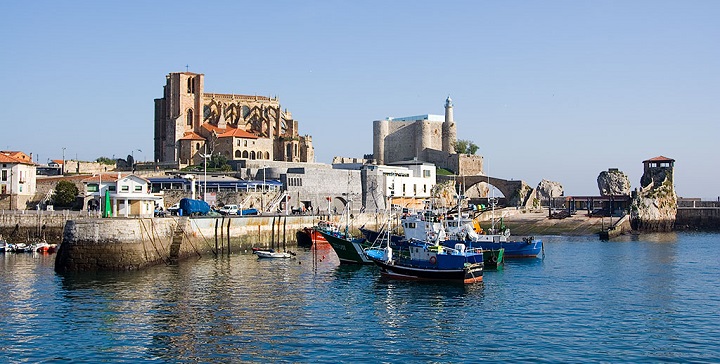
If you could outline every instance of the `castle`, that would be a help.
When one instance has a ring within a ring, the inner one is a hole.
[[[299,162],[314,162],[314,150],[311,137],[298,135],[298,123],[287,110],[282,110],[278,98],[246,95],[204,93],[204,74],[185,72],[167,74],[162,98],[155,99],[154,138],[154,158],[156,163],[176,168],[202,163],[204,154],[222,155],[230,161],[247,160],[257,160]]]
[[[397,162],[413,160],[429,162],[458,174],[473,175],[482,174],[483,157],[479,156],[456,153],[455,146],[457,139],[456,124],[454,120],[452,99],[448,97],[445,102],[445,115],[424,115],[396,118],[389,118],[373,121],[373,157],[377,164],[391,164]]]

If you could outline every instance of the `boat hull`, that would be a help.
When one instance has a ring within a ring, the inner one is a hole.
[[[366,248],[370,246],[364,238],[349,240],[319,231],[319,232],[330,245],[332,247],[339,259],[341,264],[373,264],[373,262],[364,252],[365,247]]]
[[[255,253],[258,257],[259,258],[282,258],[280,259],[287,258],[291,258],[292,256],[291,254],[282,252],[273,252],[258,250],[259,251],[255,251]]]
[[[320,244],[321,243],[328,243],[326,239],[314,228],[304,228],[296,232],[296,237],[298,246],[307,248],[311,247],[316,243]]]
[[[443,269],[419,267],[398,264],[394,262],[389,263],[378,260],[373,261],[380,267],[382,276],[394,279],[407,280],[434,281],[448,281],[461,282],[467,284],[482,282],[483,278],[483,263],[477,263],[468,264],[464,267],[459,269]]]
[[[536,239],[528,239],[528,241],[489,242],[479,241],[459,241],[447,240],[447,246],[451,246],[456,242],[465,244],[470,248],[481,248],[484,250],[493,250],[504,249],[504,258],[535,258],[541,253],[543,245],[542,240]]]

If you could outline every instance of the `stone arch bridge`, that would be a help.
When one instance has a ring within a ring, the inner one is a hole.
[[[437,175],[437,182],[440,183],[451,181],[455,181],[464,184],[465,190],[479,183],[483,182],[488,183],[499,190],[505,197],[508,206],[526,206],[533,189],[525,182],[521,180],[509,180],[482,175],[462,176],[448,175]]]

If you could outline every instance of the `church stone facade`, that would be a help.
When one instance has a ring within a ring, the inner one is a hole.
[[[181,168],[185,166],[202,163],[202,154],[219,154],[230,160],[246,160],[298,162],[314,162],[314,150],[311,137],[298,135],[298,121],[293,119],[290,112],[282,109],[278,98],[250,95],[222,94],[208,93],[204,91],[204,74],[185,72],[167,74],[162,98],[155,99],[155,129],[154,158],[157,163]]]
[[[373,121],[373,157],[378,165],[413,160],[428,162],[452,171],[457,174],[472,175],[482,174],[483,157],[479,156],[455,153],[455,145],[457,138],[456,124],[454,120],[452,100],[448,97],[445,103],[445,115],[425,115],[397,118],[389,118]]]

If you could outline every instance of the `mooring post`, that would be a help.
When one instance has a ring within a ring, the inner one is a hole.
[[[216,257],[218,253],[218,240],[217,235],[218,225],[218,221],[219,220],[215,219],[215,235],[214,233],[215,239],[215,253]]]
[[[231,243],[230,236],[230,224],[232,220],[233,219],[228,219],[227,228],[227,235],[226,233],[227,239],[227,252],[228,258],[230,255],[230,241]]]

